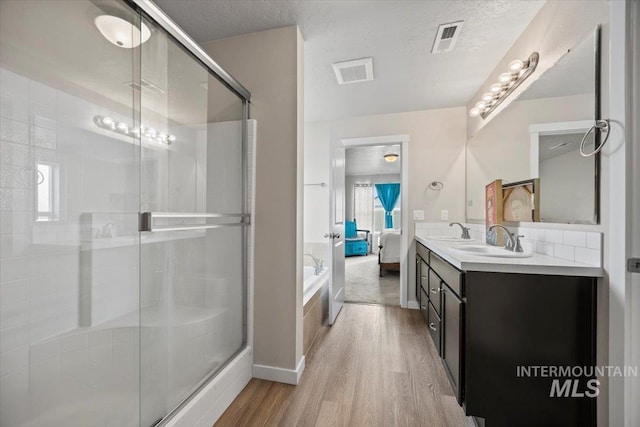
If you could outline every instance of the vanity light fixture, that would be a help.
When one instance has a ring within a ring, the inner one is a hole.
[[[151,34],[149,27],[141,22],[139,28],[126,20],[116,16],[110,15],[101,15],[95,18],[94,23],[97,28],[104,37],[111,43],[122,48],[134,48],[145,42],[150,38]]]
[[[142,126],[139,128],[132,127],[123,122],[118,122],[109,117],[98,115],[94,116],[94,123],[99,127],[103,129],[115,132],[122,135],[129,136],[140,137],[142,136],[149,140],[165,145],[169,145],[176,140],[176,136],[162,132],[158,133],[154,128]]]
[[[394,163],[399,157],[399,155],[394,153],[389,153],[384,155],[384,160],[389,163]]]
[[[498,76],[498,82],[491,85],[488,92],[484,93],[481,98],[469,111],[470,117],[476,117],[480,116],[484,119],[510,94],[527,78],[533,73],[539,61],[539,53],[533,52],[526,61],[517,59],[509,63],[508,67],[508,71],[503,73]]]

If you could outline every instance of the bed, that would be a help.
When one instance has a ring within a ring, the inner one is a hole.
[[[379,239],[379,250],[378,254],[379,272],[380,277],[383,277],[385,271],[400,271],[400,230],[384,230]]]

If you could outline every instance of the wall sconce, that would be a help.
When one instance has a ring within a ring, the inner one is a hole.
[[[480,116],[484,119],[510,94],[527,78],[531,75],[536,68],[539,61],[539,53],[533,52],[527,60],[515,60],[510,62],[507,72],[503,73],[498,76],[498,82],[490,86],[489,91],[482,95],[481,100],[476,103],[474,107],[469,110],[470,117],[476,117]]]
[[[97,115],[94,118],[94,122],[98,127],[127,136],[132,136],[137,138],[142,136],[148,139],[162,144],[169,145],[176,140],[176,136],[157,131],[153,128],[141,126],[137,128],[132,127],[123,122],[118,122],[109,117]]]
[[[389,163],[392,163],[396,161],[399,157],[399,155],[394,153],[388,153],[383,156],[385,161]]]

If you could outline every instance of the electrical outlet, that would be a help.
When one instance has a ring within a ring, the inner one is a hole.
[[[413,220],[420,220],[418,221],[424,220],[424,210],[414,210],[413,213]]]
[[[441,217],[440,215],[441,220],[446,221],[449,219],[448,212],[448,210],[441,210]]]
[[[468,200],[467,205],[469,207],[473,206],[473,200]]]

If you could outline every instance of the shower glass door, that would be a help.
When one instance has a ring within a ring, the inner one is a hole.
[[[220,370],[246,343],[244,271],[243,102],[160,28],[150,21],[142,19],[154,35],[141,47],[141,181],[140,210],[143,214],[140,252],[141,304],[141,426],[153,425],[189,396],[211,374]]]

